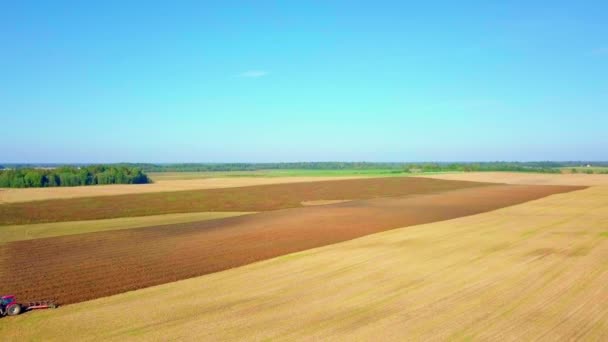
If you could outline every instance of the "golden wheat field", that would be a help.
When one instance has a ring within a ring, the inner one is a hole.
[[[594,186],[583,190],[554,195],[529,202],[476,215],[378,233],[353,240],[288,255],[221,272],[63,307],[56,310],[32,313],[0,321],[0,335],[11,340],[36,340],[43,336],[48,340],[206,340],[489,340],[496,341],[547,340],[608,340],[608,186]]]

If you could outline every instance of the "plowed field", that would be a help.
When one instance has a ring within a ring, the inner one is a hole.
[[[394,178],[381,178],[266,185],[235,188],[211,189],[187,191],[66,199],[4,204],[0,206],[0,225],[106,219],[110,218],[143,216],[176,213],[215,211],[263,211],[299,207],[303,201],[357,199],[367,199],[381,197],[432,193],[450,190],[485,186],[489,184],[465,181],[451,181],[432,179],[401,177]]]
[[[311,182],[331,180],[362,178],[355,176],[305,176],[271,177],[240,177],[210,176],[211,178],[203,178],[183,179],[184,173],[180,173],[175,179],[162,177],[158,180],[153,176],[154,183],[148,184],[120,184],[87,186],[40,188],[0,188],[0,204],[7,203],[25,202],[55,199],[108,196],[162,192],[171,192],[191,190],[253,186],[290,183]],[[169,173],[160,173],[164,176]]]
[[[494,185],[447,191],[442,193],[353,201],[324,206],[302,207],[210,221],[95,233],[13,242],[0,246],[0,275],[3,291],[16,294],[21,300],[55,298],[63,305],[210,273],[294,252],[334,243],[389,229],[454,218],[483,212],[543,197],[551,194],[576,190],[581,187]],[[305,196],[278,193],[279,201],[269,198],[260,198],[262,203],[290,203],[294,197],[317,199],[332,193],[319,190],[324,188],[306,186],[299,189]],[[378,183],[370,183],[362,191],[372,196],[382,190],[384,195],[398,193],[400,179],[388,179]],[[343,198],[362,196],[350,187],[340,187]],[[396,181],[397,191],[386,185],[386,181]],[[370,189],[375,184],[380,189]]]

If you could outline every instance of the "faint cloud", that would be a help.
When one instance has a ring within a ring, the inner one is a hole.
[[[592,55],[597,56],[608,56],[608,47],[600,47],[602,48],[597,48],[592,50]]]
[[[238,77],[253,78],[257,78],[265,76],[269,74],[267,71],[261,70],[250,70],[242,73],[238,74]]]

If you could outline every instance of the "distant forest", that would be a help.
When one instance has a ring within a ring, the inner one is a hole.
[[[14,168],[10,166],[5,169],[0,168],[0,187],[11,188],[54,187],[62,187],[104,184],[142,184],[151,182],[148,177],[139,167],[94,165],[78,167],[74,166],[64,166],[56,168],[35,168],[31,167],[21,168]]]

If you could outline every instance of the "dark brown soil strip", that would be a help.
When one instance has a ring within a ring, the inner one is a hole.
[[[383,178],[325,181],[302,183],[267,185],[233,188],[125,195],[100,197],[49,200],[20,203],[0,204],[0,225],[104,219],[111,218],[208,211],[264,211],[300,207],[302,201],[325,200],[359,199],[431,193],[458,189],[486,186],[490,183],[484,183],[403,177]]]
[[[211,221],[67,236],[9,243],[0,247],[0,271],[1,287],[4,292],[16,294],[22,301],[53,298],[64,304],[78,302],[219,271],[294,252],[339,242],[390,229],[454,218],[483,212],[543,197],[551,194],[575,190],[581,187],[496,185],[450,191],[445,193],[354,201],[323,206],[295,208]]]

